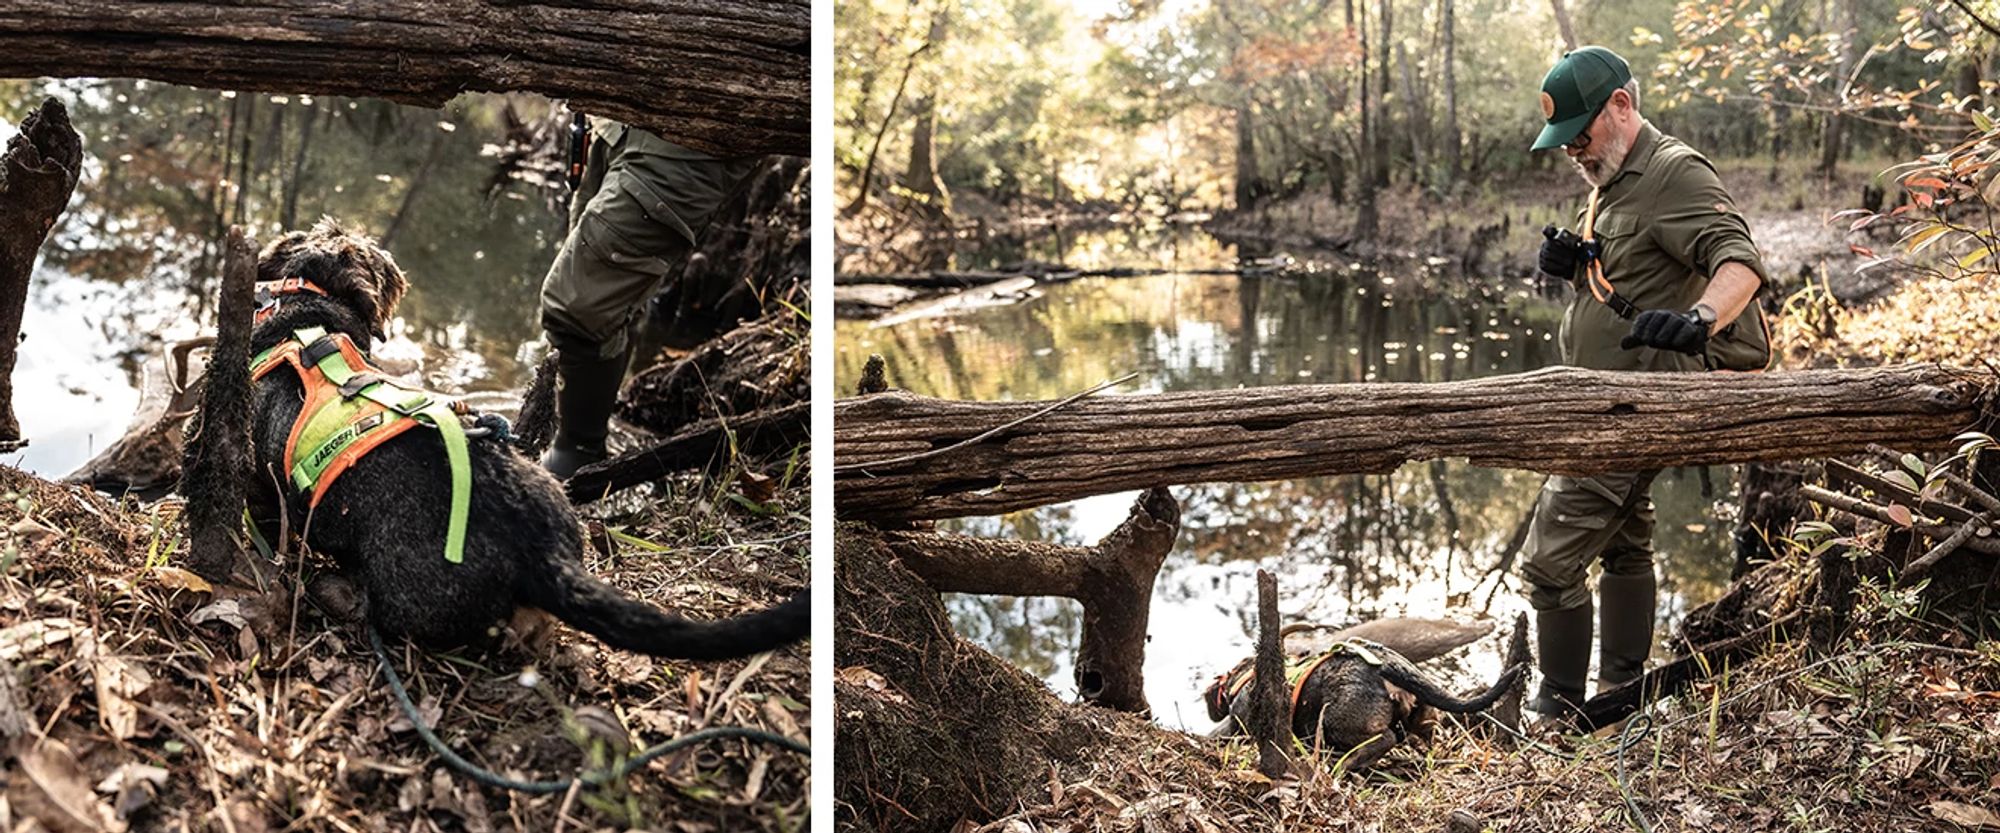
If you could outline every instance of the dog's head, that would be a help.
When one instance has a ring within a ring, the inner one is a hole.
[[[346,230],[337,220],[325,216],[308,231],[293,231],[268,244],[258,258],[258,277],[259,282],[298,278],[314,283],[336,301],[347,306],[368,325],[371,335],[378,339],[385,338],[384,328],[408,288],[407,279],[390,254],[368,236]]]

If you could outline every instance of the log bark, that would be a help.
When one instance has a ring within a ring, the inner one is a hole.
[[[12,406],[12,378],[30,278],[37,253],[72,194],[80,173],[82,157],[81,139],[69,122],[65,106],[51,97],[22,121],[18,133],[9,140],[0,161],[0,450],[10,450],[26,445]]]
[[[672,472],[700,467],[722,458],[731,448],[730,433],[735,433],[734,452],[759,457],[786,453],[810,441],[810,402],[801,402],[769,412],[727,420],[708,420],[696,424],[655,445],[586,466],[563,484],[567,497],[579,506],[619,490],[651,481]]]
[[[682,144],[722,155],[807,154],[809,143],[810,3],[805,0],[738,0],[710,4],[691,0],[613,0],[580,8],[566,3],[487,0],[360,0],[343,3],[291,0],[222,4],[179,0],[134,4],[95,0],[17,0],[0,9],[0,77],[137,77],[210,88],[375,97],[436,108],[461,92],[529,91],[569,100],[582,110],[650,129]]]
[[[1289,386],[1088,398],[965,447],[910,463],[881,463],[959,442],[1041,409],[1046,402],[953,402],[892,391],[835,403],[836,510],[843,519],[910,520],[999,513],[1119,491],[1196,482],[1254,482],[1296,477],[1391,471],[1405,462],[1460,456],[1476,465],[1574,475],[1623,470],[1831,456],[1856,452],[1874,441],[1927,450],[1980,423],[1995,390],[1991,376],[1951,368],[1915,366],[1760,374],[1624,373],[1562,368],[1458,382]]]
[[[1081,547],[1032,542],[991,540],[927,532],[883,532],[883,539],[904,566],[938,591],[1021,596],[1054,596],[1075,599],[1083,604],[1084,616],[1074,674],[1082,700],[1114,710],[1147,713],[1143,673],[1146,637],[1154,580],[1179,531],[1179,505],[1163,487],[1143,492],[1125,522],[1094,547]]]

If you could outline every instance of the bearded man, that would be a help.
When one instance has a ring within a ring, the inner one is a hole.
[[[1531,150],[1561,147],[1592,191],[1580,220],[1581,234],[1546,229],[1538,266],[1576,289],[1562,320],[1559,340],[1564,364],[1601,370],[1644,371],[1759,370],[1769,361],[1768,334],[1753,299],[1767,276],[1747,226],[1708,160],[1675,138],[1663,134],[1639,114],[1640,92],[1626,62],[1610,49],[1592,45],[1563,55],[1543,80],[1539,102],[1546,123]],[[1583,477],[1551,476],[1537,497],[1524,572],[1536,618],[1541,686],[1530,707],[1549,716],[1568,716],[1583,702],[1594,623],[1599,631],[1598,688],[1604,690],[1640,675],[1651,650],[1657,605],[1651,536],[1655,519],[1649,492],[1658,470]],[[1592,561],[1602,565],[1595,622],[1587,573]]]

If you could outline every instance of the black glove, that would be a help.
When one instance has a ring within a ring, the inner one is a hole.
[[[1584,244],[1580,237],[1550,225],[1543,229],[1545,240],[1539,252],[1538,267],[1542,273],[1567,281],[1573,278],[1577,267],[1584,257]]]
[[[1698,356],[1704,354],[1709,328],[1695,311],[1677,312],[1662,310],[1649,310],[1637,314],[1631,332],[1621,340],[1621,348],[1629,350],[1641,346],[1646,346]]]

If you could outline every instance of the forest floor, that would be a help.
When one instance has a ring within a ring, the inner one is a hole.
[[[680,750],[607,787],[535,796],[477,786],[447,767],[418,737],[392,696],[361,627],[320,613],[306,588],[319,565],[288,567],[283,590],[213,588],[175,565],[186,544],[177,501],[120,501],[0,466],[0,730],[14,755],[0,809],[0,830],[454,831],[642,829],[679,831],[804,830],[808,824],[809,762],[803,756],[734,739]],[[710,726],[751,726],[803,741],[809,734],[810,646],[804,643],[746,660],[712,663],[660,661],[612,650],[559,626],[551,639],[503,640],[490,649],[432,653],[395,645],[391,650],[421,712],[448,744],[475,763],[514,778],[563,779],[639,748]],[[695,618],[715,618],[775,605],[809,580],[809,491],[796,483],[749,502],[733,499],[733,489],[689,474],[605,501],[618,507],[594,507],[588,568],[632,596]]]

